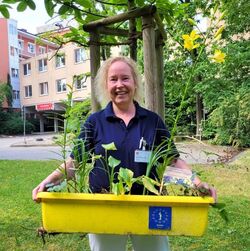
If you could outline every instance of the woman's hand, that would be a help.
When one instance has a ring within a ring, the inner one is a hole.
[[[200,183],[196,185],[196,187],[198,190],[201,196],[205,196],[209,195],[213,197],[214,198],[214,202],[217,203],[217,194],[216,189],[212,186],[204,182],[200,182]]]
[[[40,203],[41,200],[37,198],[37,194],[40,192],[42,192],[46,190],[46,183],[42,182],[38,185],[38,186],[33,189],[32,193],[32,197],[33,201],[38,202],[36,203]]]

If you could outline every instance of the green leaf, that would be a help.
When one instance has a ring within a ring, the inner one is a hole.
[[[115,145],[113,141],[112,143],[106,144],[102,144],[102,146],[106,151],[111,150],[117,150],[116,146]]]
[[[36,5],[33,0],[29,0],[26,2],[30,9],[35,10],[36,9]]]
[[[132,179],[134,174],[133,171],[129,170],[131,169],[125,168],[120,168],[119,171],[118,177],[120,177],[124,182],[130,186],[131,184]]]
[[[119,195],[119,190],[118,183],[112,183],[112,193],[116,195]]]
[[[189,18],[188,19],[188,23],[193,26],[197,26],[197,24],[193,19]]]
[[[143,0],[136,0],[136,4],[139,6],[144,6],[145,5],[145,1]]]
[[[9,12],[7,8],[3,6],[0,6],[0,12],[4,17],[8,19],[10,16]]]
[[[79,31],[80,30],[74,27],[70,27],[70,31],[74,34],[73,35],[78,35]],[[70,34],[71,35],[72,37],[72,34]],[[67,33],[66,32],[66,34],[67,34]]]
[[[52,1],[53,0],[44,0],[45,7],[47,12],[50,17],[52,17],[54,13],[54,5]]]
[[[75,9],[74,12],[75,18],[78,22],[82,23],[83,21],[83,14],[79,11],[81,10]]]
[[[2,3],[12,4],[16,4],[17,2],[17,0],[3,0]],[[1,3],[1,5],[2,5],[2,4]]]
[[[26,11],[25,10],[27,7],[27,3],[23,1],[24,2],[20,2],[17,7],[17,11],[20,12]]]
[[[76,0],[75,2],[84,7],[85,8],[92,8],[93,7],[91,1],[87,0]]]
[[[146,189],[151,192],[157,195],[159,195],[159,193],[157,189],[156,190],[155,185],[159,185],[156,181],[148,177],[144,176],[142,179],[143,184]]]
[[[223,220],[227,223],[229,222],[228,212],[227,212],[225,208],[226,206],[226,204],[224,203],[214,203],[216,204],[211,204],[212,208],[217,209],[219,213],[219,214]]]
[[[118,160],[111,156],[109,156],[108,161],[108,165],[112,168],[114,168],[120,164],[121,162],[122,161]]]
[[[68,6],[62,5],[58,11],[59,15],[64,15],[70,8]]]
[[[112,193],[116,195],[125,194],[125,190],[123,186],[122,182],[117,182],[119,183],[112,183]]]

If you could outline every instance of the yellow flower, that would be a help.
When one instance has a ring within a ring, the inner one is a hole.
[[[189,34],[191,35],[186,34],[181,37],[184,39],[184,48],[185,48],[190,51],[200,46],[200,44],[198,43],[195,44],[194,41],[198,39],[199,37],[200,39],[200,35],[197,34],[195,30],[194,30]]]
[[[226,54],[221,52],[221,50],[215,50],[214,55],[209,57],[216,63],[223,63],[225,60]]]

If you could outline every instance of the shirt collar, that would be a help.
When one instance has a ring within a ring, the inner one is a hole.
[[[105,117],[108,119],[109,118],[115,118],[115,119],[117,118],[115,114],[114,113],[112,105],[112,104],[111,100],[107,105],[105,109],[104,110]],[[135,117],[138,118],[147,116],[147,114],[146,110],[139,105],[138,102],[134,101],[135,106],[136,110],[136,112]]]

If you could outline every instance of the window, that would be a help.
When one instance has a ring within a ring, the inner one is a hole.
[[[23,51],[24,47],[24,41],[19,39],[18,42],[19,53]]]
[[[20,99],[20,92],[16,90],[13,90],[12,93],[13,100],[17,100]]]
[[[47,71],[47,59],[41,59],[39,60],[38,61],[39,67],[39,71],[42,72]]]
[[[46,48],[42,46],[39,46],[39,54],[43,54],[46,53]]]
[[[16,78],[18,77],[18,69],[12,68],[11,69],[11,77]]]
[[[28,52],[34,54],[35,52],[35,44],[31,43],[28,43]]]
[[[79,63],[85,61],[86,59],[86,53],[84,49],[85,48],[78,48],[80,49],[76,49],[75,52],[75,63]]]
[[[12,46],[10,46],[10,52],[11,56],[15,56],[15,48]]]
[[[66,79],[60,79],[56,81],[56,86],[57,92],[65,92],[66,90]]]
[[[65,54],[60,54],[56,55],[56,68],[62,67],[65,66]]]
[[[17,29],[15,25],[11,24],[9,24],[9,30],[10,34],[15,35],[17,34]]]
[[[87,76],[86,76],[82,74],[83,75],[75,76],[74,75],[73,82],[74,80],[74,85],[76,90],[81,90],[87,87],[86,82]]]
[[[40,95],[48,95],[48,82],[42,82],[44,83],[40,83],[39,86],[40,91]]]
[[[30,75],[31,73],[31,65],[32,64],[28,63],[23,65],[24,75]]]
[[[28,97],[32,97],[32,85],[28,85],[26,86],[25,87],[25,97],[27,98]]]

